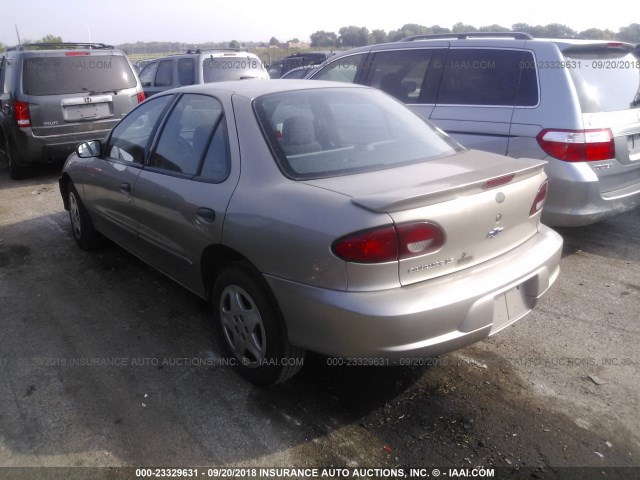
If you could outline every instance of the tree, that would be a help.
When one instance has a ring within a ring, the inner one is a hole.
[[[270,42],[269,40],[269,45],[274,46],[278,46],[280,44],[279,40],[275,37],[271,37]]]
[[[462,23],[463,22],[459,22],[454,25],[453,24],[452,31],[454,33],[459,33],[476,32],[477,28],[471,25],[467,25]]]
[[[615,33],[609,29],[603,30],[595,28],[590,28],[579,33],[579,36],[586,39],[601,40],[611,40],[615,38]]]
[[[478,29],[478,31],[483,32],[488,32],[492,33],[499,32],[508,32],[509,30],[508,28],[495,24],[491,24],[493,25],[483,26]]]
[[[335,47],[337,44],[337,35],[333,32],[317,31],[310,35],[311,46],[315,48],[320,47]]]
[[[407,37],[419,35],[425,35],[433,33],[432,29],[428,27],[422,25],[416,24],[405,24],[399,29],[394,31],[390,31],[388,35],[388,41],[395,42]]]
[[[636,23],[633,23],[626,27],[621,27],[617,35],[617,39],[623,41],[636,44],[640,43],[640,24]]]
[[[6,48],[6,47],[1,41],[0,43],[0,52],[5,50]]]
[[[371,32],[369,36],[369,43],[372,44],[376,44],[383,43],[387,41],[387,35],[385,31],[380,29],[376,29]]]
[[[37,43],[63,43],[62,37],[49,34],[36,42]]]
[[[229,48],[236,49],[240,49],[241,47],[240,42],[236,40],[231,40],[233,41],[229,42]]]
[[[543,27],[544,31],[544,36],[552,38],[567,38],[574,37],[578,36],[577,32],[569,27],[562,24],[553,23],[547,25]]]
[[[349,47],[355,47],[368,45],[369,37],[369,30],[365,27],[347,26],[349,27],[342,27],[339,31],[340,35],[338,39],[338,43],[342,46]]]

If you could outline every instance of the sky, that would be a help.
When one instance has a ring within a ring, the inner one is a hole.
[[[408,22],[429,26],[436,24],[449,28],[459,21],[476,27],[497,24],[510,28],[513,23],[527,23],[531,25],[564,24],[578,31],[594,28],[617,30],[632,23],[640,23],[640,11],[635,0],[618,0],[613,8],[606,7],[612,3],[594,3],[552,0],[538,0],[526,2],[495,0],[450,0],[439,2],[424,0],[369,1],[325,0],[313,1],[301,0],[103,0],[1,0],[0,42],[6,45],[17,45],[16,24],[22,39],[37,40],[48,34],[60,36],[66,41],[84,42],[88,41],[117,44],[141,41],[173,41],[197,44],[209,41],[269,41],[272,36],[283,42],[296,38],[307,42],[312,33],[321,30],[338,33],[340,27],[353,25],[370,29],[396,30]]]

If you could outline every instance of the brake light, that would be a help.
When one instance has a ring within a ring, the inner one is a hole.
[[[30,116],[29,107],[27,102],[18,101],[14,101],[14,114],[18,127],[30,127],[31,125],[30,120]]]
[[[431,253],[441,248],[445,240],[444,233],[440,227],[432,223],[426,222],[414,223],[383,227],[359,232],[343,237],[333,243],[333,252],[340,258],[348,262],[363,263],[381,263],[395,261]]]
[[[138,103],[142,103],[145,99],[145,95],[143,91],[141,91],[137,93],[137,99]]]
[[[610,129],[583,130],[552,130],[548,129],[540,132],[536,138],[542,149],[549,155],[560,160],[571,162],[597,161],[615,158],[615,147],[613,135]]]
[[[86,56],[90,55],[89,52],[81,51],[70,51],[65,53],[65,56]]]
[[[515,176],[515,174],[510,174],[498,177],[485,181],[483,185],[483,189],[489,189],[497,187],[511,182]]]
[[[548,181],[544,180],[546,181],[540,186],[530,210],[530,216],[532,216],[539,212],[543,207],[545,203],[547,195],[548,189]]]

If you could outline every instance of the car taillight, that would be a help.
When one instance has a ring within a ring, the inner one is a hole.
[[[85,51],[70,51],[65,53],[65,56],[86,56],[90,55],[90,53]]]
[[[142,103],[145,99],[145,95],[143,91],[137,93],[137,99],[138,103]]]
[[[613,135],[610,129],[581,130],[553,130],[547,129],[540,132],[536,138],[539,144],[544,151],[551,156],[560,160],[571,162],[598,161],[615,158],[615,147]]]
[[[547,195],[548,189],[548,181],[544,180],[546,181],[540,186],[530,210],[530,216],[532,216],[539,212],[543,207],[545,203]]]
[[[30,120],[30,116],[29,107],[27,102],[18,101],[14,101],[14,114],[18,127],[30,127],[31,125]]]
[[[379,263],[395,261],[431,253],[439,249],[444,243],[445,238],[444,233],[440,227],[432,223],[426,222],[419,222],[378,228],[354,233],[337,240],[333,245],[333,252],[340,258],[348,262],[363,263]]]

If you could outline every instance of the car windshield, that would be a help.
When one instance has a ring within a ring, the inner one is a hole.
[[[78,93],[93,93],[114,92],[136,86],[136,77],[124,56],[116,55],[75,55],[71,56],[44,56],[40,57],[32,56],[25,57],[23,61],[23,90],[25,94],[39,96]]]
[[[451,155],[464,149],[445,134],[381,91],[371,89],[335,88],[301,90],[265,95],[254,100],[255,110],[265,136],[283,172],[292,179],[307,179],[329,177],[390,168],[408,163],[423,162]]]
[[[571,67],[569,71],[573,79],[583,113],[611,112],[636,108],[640,105],[640,59],[632,53],[618,50],[614,48],[608,49],[590,49],[584,48],[565,51],[565,57]]]
[[[256,57],[245,56],[243,57],[235,56],[233,57],[210,57],[203,60],[202,66],[204,83],[207,83],[258,77],[263,76],[263,68],[260,60]]]

